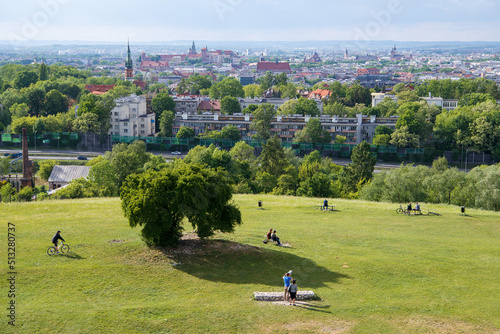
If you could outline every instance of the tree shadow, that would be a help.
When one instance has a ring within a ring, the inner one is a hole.
[[[338,283],[340,278],[349,278],[349,276],[339,273],[333,272],[326,268],[318,265],[309,259],[281,251],[241,244],[225,240],[182,240],[179,248],[161,251],[175,262],[174,267],[178,270],[204,280],[236,284],[258,284],[272,286],[282,286],[283,282],[282,277],[288,270],[293,270],[293,278],[297,280],[300,289],[325,287],[327,283]]]

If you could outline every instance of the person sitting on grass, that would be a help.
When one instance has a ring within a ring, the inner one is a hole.
[[[274,230],[271,236],[271,239],[275,242],[276,242],[278,246],[281,246],[280,240],[278,236],[277,238],[276,231],[277,230]]]
[[[270,229],[268,233],[266,234],[266,238],[263,242],[266,244],[268,243],[266,242],[270,242],[268,241],[272,239],[271,238],[273,230],[274,229]]]
[[[60,253],[59,252],[58,240],[62,240],[64,242],[65,240],[61,237],[60,232],[61,231],[57,231],[53,238],[52,237],[52,242],[55,246],[56,250],[56,253]]]

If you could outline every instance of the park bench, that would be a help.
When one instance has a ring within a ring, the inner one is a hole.
[[[335,206],[333,205],[328,205],[328,206],[325,210],[324,207],[325,206],[321,205],[319,207],[320,210],[325,211],[334,211],[335,209],[334,210]]]

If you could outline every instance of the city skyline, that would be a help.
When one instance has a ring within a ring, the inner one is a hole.
[[[340,40],[363,41],[500,41],[500,20],[497,15],[500,11],[500,3],[487,0],[472,2],[461,0],[426,0],[414,3],[398,0],[360,0],[355,3],[334,3],[327,1],[313,0],[305,4],[296,0],[287,1],[267,0],[193,0],[181,2],[168,1],[160,2],[148,0],[141,2],[126,0],[110,0],[104,3],[91,0],[84,2],[73,0],[28,0],[21,3],[9,2],[4,4],[0,17],[0,39],[15,42],[54,40],[75,40],[105,42],[117,42],[129,39],[139,42],[189,40],[238,41],[319,41]]]

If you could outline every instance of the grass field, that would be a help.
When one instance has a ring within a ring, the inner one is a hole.
[[[166,253],[146,248],[139,237],[140,229],[131,229],[121,211],[119,199],[88,199],[0,205],[0,220],[2,224],[2,271],[0,332],[37,333],[331,333],[500,333],[500,244],[499,239],[500,213],[468,209],[467,216],[460,216],[458,207],[423,204],[423,209],[439,212],[442,216],[405,216],[396,214],[394,204],[331,200],[338,212],[324,212],[317,209],[323,199],[245,195],[233,198],[242,211],[243,223],[234,234],[221,234],[205,242],[188,238],[178,250]],[[282,291],[282,275],[291,268],[300,290],[312,290],[322,299],[298,307],[253,301],[253,291]],[[16,225],[16,328],[7,325],[8,301],[6,239],[8,222]],[[52,236],[58,229],[71,247],[70,254],[50,257],[45,254]],[[271,228],[275,228],[282,241],[288,241],[292,247],[286,248],[263,244],[264,235]],[[257,200],[263,200],[264,210],[257,209]],[[186,232],[191,232],[191,226],[186,224]]]

